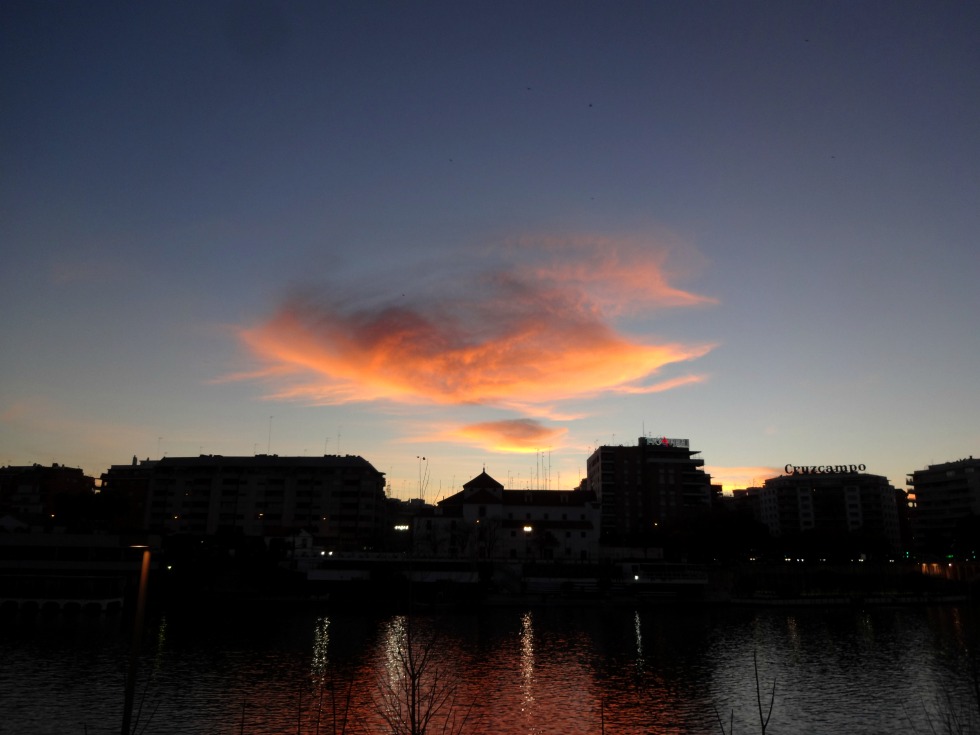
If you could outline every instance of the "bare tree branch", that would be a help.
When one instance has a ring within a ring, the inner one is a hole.
[[[472,708],[464,710],[458,706],[456,681],[444,663],[438,660],[435,634],[418,634],[414,619],[410,616],[402,616],[393,620],[389,648],[388,674],[379,681],[375,703],[377,711],[386,724],[391,735],[427,735],[438,732],[444,735],[462,735]]]

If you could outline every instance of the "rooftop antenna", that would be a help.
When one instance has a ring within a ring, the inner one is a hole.
[[[417,456],[419,463],[419,483],[418,488],[419,494],[418,496],[424,503],[425,493],[429,480],[429,475],[428,462],[425,456]],[[423,472],[423,464],[424,466],[424,475]]]
[[[267,454],[271,454],[271,444],[272,426],[273,416],[270,415],[269,418],[268,434],[267,447]]]

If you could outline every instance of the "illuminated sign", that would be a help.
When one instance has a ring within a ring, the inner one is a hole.
[[[684,448],[689,448],[689,440],[685,439],[661,437],[653,437],[647,439],[647,443],[654,446],[658,446]]]
[[[850,465],[832,465],[810,466],[798,466],[787,464],[783,470],[788,474],[796,475],[817,474],[838,474],[862,472],[866,470],[866,464]]]

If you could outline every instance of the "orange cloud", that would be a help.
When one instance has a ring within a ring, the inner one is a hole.
[[[549,428],[532,419],[515,419],[476,423],[461,427],[458,431],[459,436],[487,450],[527,453],[539,450],[543,447],[554,446],[568,431],[563,428]]]
[[[713,346],[635,339],[617,331],[610,320],[614,314],[643,307],[704,304],[713,301],[667,286],[661,251],[603,243],[590,247],[574,242],[564,249],[550,243],[536,248],[525,243],[516,253],[521,259],[475,277],[457,273],[441,291],[371,303],[362,296],[316,298],[308,295],[291,298],[267,322],[240,332],[242,340],[266,366],[256,373],[274,385],[273,396],[326,404],[379,400],[450,405],[476,404],[506,406],[538,405],[607,392],[655,392],[702,379],[691,376],[650,382],[663,367],[704,356]],[[355,294],[371,293],[372,283],[362,283]]]
[[[703,382],[706,378],[701,375],[687,375],[659,382],[649,386],[623,387],[621,392],[628,393],[637,393],[642,394],[662,392],[683,386]]]

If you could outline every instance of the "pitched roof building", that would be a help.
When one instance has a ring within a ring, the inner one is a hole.
[[[576,561],[596,559],[598,549],[598,506],[594,493],[586,490],[509,490],[484,471],[463,485],[461,491],[439,502],[435,508],[415,519],[415,551],[419,556],[468,557],[486,559],[538,559]]]

